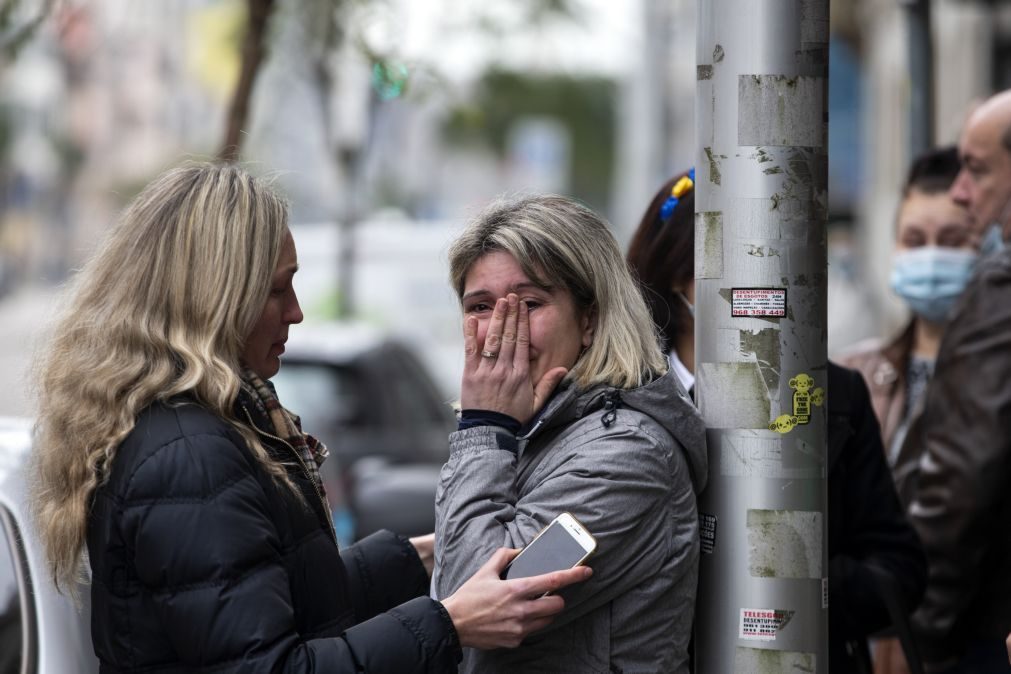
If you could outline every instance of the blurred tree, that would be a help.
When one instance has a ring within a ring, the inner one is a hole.
[[[218,157],[226,161],[235,161],[239,157],[242,139],[241,135],[249,114],[249,105],[256,79],[267,52],[266,41],[269,21],[276,5],[275,0],[247,0],[248,18],[242,46],[242,57],[239,77],[228,109],[224,142]]]
[[[395,54],[372,45],[363,34],[349,35],[344,24],[349,15],[345,10],[361,10],[373,4],[382,4],[384,0],[302,0],[298,10],[319,19],[312,37],[318,44],[303,45],[308,49],[325,55],[340,47],[344,39],[350,38],[373,65],[373,85],[378,95],[384,100],[402,95],[407,90],[411,73]],[[247,12],[247,24],[243,40],[240,74],[228,109],[225,135],[219,157],[226,161],[238,160],[242,147],[242,131],[247,127],[252,93],[259,72],[268,54],[270,24],[280,3],[276,0],[246,0]],[[553,18],[572,18],[577,14],[576,7],[578,0],[522,0],[521,17],[528,25],[536,25]],[[333,86],[333,77],[324,63],[325,57],[319,62],[317,75],[322,86]],[[479,27],[493,32],[497,21],[480,12],[476,21]],[[21,0],[0,0],[2,2],[17,4]]]

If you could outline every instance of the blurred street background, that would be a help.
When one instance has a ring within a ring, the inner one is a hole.
[[[696,0],[491,0],[171,0],[0,0],[0,368],[0,415],[31,414],[27,368],[58,294],[123,206],[158,172],[188,159],[213,159],[230,143],[238,143],[240,161],[252,171],[273,176],[291,201],[292,221],[303,267],[295,282],[308,317],[304,327],[334,318],[361,324],[400,339],[422,359],[445,401],[454,397],[462,360],[458,307],[446,281],[445,246],[465,220],[498,194],[529,191],[571,194],[607,215],[624,245],[656,188],[694,157]],[[829,353],[870,335],[886,334],[906,319],[887,286],[895,206],[909,157],[927,144],[953,143],[973,102],[1011,84],[1011,5],[976,0],[850,0],[831,3]],[[243,53],[258,47],[258,61]]]

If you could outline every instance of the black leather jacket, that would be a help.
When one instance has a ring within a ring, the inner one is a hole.
[[[910,505],[910,519],[922,539],[929,561],[929,576],[926,596],[913,621],[925,662],[940,664],[959,658],[970,641],[991,638],[1002,642],[1011,630],[1011,249],[983,260],[959,301],[941,345],[923,414],[911,429],[901,452],[923,452],[918,473],[899,486]]]
[[[93,573],[92,604],[93,643],[103,672],[427,672],[455,671],[460,652],[454,628],[442,605],[427,598],[428,578],[412,546],[404,539],[383,531],[339,553],[328,522],[325,504],[285,443],[262,437],[271,455],[288,466],[288,474],[302,495],[301,500],[265,472],[232,426],[195,403],[171,406],[156,404],[144,411],[116,454],[108,481],[97,490],[88,522],[87,545]]]

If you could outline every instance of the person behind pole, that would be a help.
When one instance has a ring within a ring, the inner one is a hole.
[[[912,610],[924,589],[926,565],[918,540],[904,516],[884,458],[880,434],[866,387],[857,373],[829,361],[827,404],[828,419],[829,623],[829,670],[835,672],[871,672],[871,663],[865,637],[890,623],[891,615],[881,588],[883,580],[895,593],[896,601],[907,612]],[[669,347],[672,366],[682,373],[682,381],[694,383],[694,191],[694,171],[689,171],[666,182],[651,201],[630,243],[627,259],[651,301],[652,317]]]
[[[896,482],[904,483],[908,474],[916,470],[920,456],[914,451],[899,455],[909,428],[922,411],[926,392],[942,337],[954,304],[966,286],[978,257],[978,239],[970,227],[967,209],[951,200],[949,190],[960,168],[957,149],[951,146],[928,151],[912,162],[904,187],[896,221],[896,243],[891,281],[892,289],[910,306],[912,316],[904,329],[889,342],[873,339],[855,345],[839,357],[839,363],[859,370],[870,390],[875,413],[882,430],[884,447]],[[901,646],[895,637],[875,639],[874,656],[877,674],[901,674],[909,671]],[[906,445],[909,450],[920,449]]]
[[[450,436],[450,457],[442,472],[436,500],[436,566],[433,581],[437,597],[453,593],[478,567],[477,560],[503,545],[523,547],[560,512],[570,512],[597,538],[597,548],[589,560],[595,574],[589,582],[563,593],[567,605],[557,621],[512,651],[466,652],[462,672],[685,672],[696,588],[699,538],[696,496],[707,480],[705,437],[701,419],[664,359],[647,308],[605,222],[588,208],[561,196],[537,196],[493,204],[464,230],[449,250],[451,282],[461,301],[465,342],[460,428]]]
[[[127,209],[74,282],[38,373],[39,402],[33,491],[35,516],[56,586],[68,589],[81,576],[85,547],[90,565],[93,645],[104,672],[455,672],[461,645],[493,648],[514,645],[526,634],[545,625],[564,605],[559,596],[531,599],[585,577],[586,569],[515,581],[500,581],[499,573],[515,552],[501,550],[441,604],[427,597],[432,537],[410,540],[382,531],[339,553],[318,469],[327,452],[280,404],[268,379],[278,371],[289,329],[303,318],[292,283],[298,264],[285,204],[268,186],[234,166],[192,165],[168,171],[148,185]]]
[[[945,327],[953,306],[968,282],[978,257],[978,243],[970,227],[967,210],[952,200],[948,192],[960,168],[956,147],[952,146],[926,152],[913,162],[903,190],[896,223],[896,242],[891,281],[892,288],[912,310],[912,317],[898,336],[886,343],[875,339],[855,345],[838,358],[840,363],[861,372],[870,390],[875,413],[881,426],[889,463],[897,481],[916,466],[919,456],[898,456],[911,422],[919,415]]]
[[[630,242],[627,257],[628,263],[637,276],[649,305],[651,316],[660,333],[660,338],[673,369],[686,390],[694,392],[695,376],[694,304],[695,298],[694,250],[695,235],[694,224],[694,168],[667,181],[653,197]]]
[[[910,429],[901,452],[922,455],[917,469],[899,489],[910,496],[909,517],[924,543],[930,567],[925,599],[913,617],[913,627],[930,672],[1007,672],[1005,640],[1011,629],[1011,465],[1011,256],[1004,243],[1011,235],[1011,91],[1004,91],[988,99],[971,114],[959,139],[961,169],[949,192],[956,203],[966,206],[973,232],[982,239],[981,260],[954,310],[941,343],[922,415]]]

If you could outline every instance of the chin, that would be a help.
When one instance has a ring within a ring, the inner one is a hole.
[[[280,368],[280,359],[274,358],[255,366],[249,366],[256,374],[260,379],[267,380],[277,374]]]

